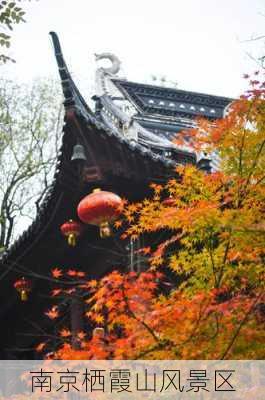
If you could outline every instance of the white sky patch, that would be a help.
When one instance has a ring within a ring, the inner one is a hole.
[[[86,1],[82,0],[41,0],[23,5],[27,11],[27,23],[19,26],[15,29],[11,54],[17,61],[15,65],[10,64],[1,70],[10,77],[25,81],[40,75],[58,76],[52,48],[48,34],[52,29],[58,33],[66,60],[74,77],[85,97],[93,86],[95,68],[94,53],[113,52],[121,59],[124,73],[128,80],[151,83],[151,75],[166,76],[169,81],[177,81],[180,89],[234,97],[238,96],[246,86],[246,82],[242,79],[242,75],[257,69],[256,63],[247,56],[247,51],[257,58],[265,54],[264,41],[245,42],[250,38],[265,34],[265,5],[263,0],[187,0],[183,1],[171,0],[111,0]]]

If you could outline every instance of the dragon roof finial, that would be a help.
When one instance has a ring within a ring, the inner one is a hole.
[[[109,53],[105,52],[107,53],[95,54],[96,60],[97,61],[104,59],[108,59],[111,63],[111,66],[107,68],[105,68],[101,67],[101,70],[110,75],[116,75],[120,70],[121,62],[117,56],[111,53]]]

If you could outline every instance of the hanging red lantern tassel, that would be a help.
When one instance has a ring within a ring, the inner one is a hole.
[[[88,224],[99,226],[100,230],[100,237],[103,238],[109,237],[111,234],[110,222],[112,222],[119,216],[122,211],[123,205],[122,199],[117,195],[111,192],[103,191],[100,189],[94,189],[93,193],[90,194],[83,199],[79,204],[77,210],[78,215],[81,221]]]
[[[18,291],[19,295],[20,293],[21,301],[27,301],[28,299],[28,295],[31,290],[31,282],[23,277],[22,278],[18,280],[14,283],[14,288]]]
[[[80,222],[76,221],[74,221],[70,219],[70,220],[64,223],[60,228],[63,235],[67,237],[68,245],[73,247],[76,246],[76,242],[78,237],[81,235],[83,228],[82,224]]]

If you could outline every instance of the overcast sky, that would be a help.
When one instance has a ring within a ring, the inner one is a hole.
[[[170,81],[177,81],[179,89],[184,89],[228,96],[238,96],[244,88],[243,74],[253,71],[258,67],[247,55],[248,51],[255,57],[260,57],[265,51],[263,41],[245,42],[253,37],[265,34],[265,0],[260,0],[130,0],[40,0],[31,2],[25,6],[27,13],[27,22],[17,27],[13,36],[12,56],[17,60],[16,65],[5,67],[2,71],[10,77],[16,77],[23,81],[41,75],[58,76],[50,39],[48,34],[52,29],[58,33],[66,60],[74,77],[83,91],[92,85],[96,66],[93,54],[107,51],[115,53],[121,59],[123,67],[122,71],[128,80],[145,82],[150,81],[151,75],[165,75]]]

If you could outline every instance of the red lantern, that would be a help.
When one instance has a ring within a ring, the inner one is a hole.
[[[70,220],[64,223],[60,228],[63,235],[67,237],[68,245],[71,246],[75,246],[76,244],[76,239],[81,235],[83,228],[82,224],[80,222],[76,221],[74,221],[70,219]]]
[[[18,292],[20,295],[22,301],[27,301],[28,299],[28,295],[31,290],[31,282],[23,277],[22,278],[18,280],[14,283],[14,287]]]
[[[111,231],[109,223],[114,221],[120,214],[123,207],[123,203],[121,198],[117,195],[111,192],[103,191],[99,189],[94,189],[93,193],[90,194],[83,199],[79,204],[77,210],[78,215],[81,221],[88,224],[99,226],[100,230],[100,236],[103,238],[111,236]]]

